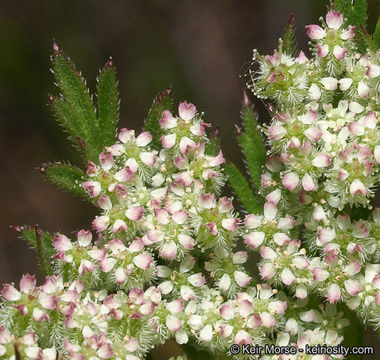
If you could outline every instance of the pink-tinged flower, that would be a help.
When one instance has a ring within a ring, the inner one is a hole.
[[[292,229],[295,225],[296,222],[294,218],[289,216],[288,217],[282,218],[280,218],[277,225],[277,229],[282,230],[287,230]]]
[[[206,209],[211,209],[215,207],[216,205],[216,201],[215,194],[202,194],[199,199],[199,204],[201,208]]]
[[[104,195],[99,198],[98,199],[98,204],[101,209],[106,210],[110,210],[112,208],[112,204],[111,199],[106,195]]]
[[[162,116],[159,121],[160,127],[163,129],[171,129],[177,126],[177,119],[173,117],[173,116],[170,111],[166,110],[165,109],[162,113]]]
[[[326,15],[326,23],[329,28],[336,30],[340,28],[343,23],[343,17],[341,13],[337,11],[329,11]]]
[[[321,58],[323,58],[327,56],[329,51],[329,46],[326,44],[322,45],[318,44],[317,47],[317,55]]]
[[[182,328],[183,325],[181,321],[176,316],[172,315],[168,315],[166,318],[166,325],[171,332],[175,332]]]
[[[124,269],[120,267],[116,269],[115,274],[115,279],[116,281],[119,285],[125,282],[127,278],[127,275]]]
[[[110,219],[108,216],[104,215],[102,216],[100,216],[96,217],[92,223],[94,230],[98,231],[96,232],[101,232],[105,230],[108,226],[110,221]]]
[[[336,284],[335,283],[331,285],[330,285],[327,291],[327,297],[330,303],[337,303],[340,299],[341,295],[341,291],[340,287]]]
[[[285,174],[283,178],[282,179],[282,183],[285,188],[290,191],[293,191],[298,185],[300,180],[298,174],[297,174],[293,172],[288,172],[290,173]]]
[[[190,151],[189,150],[195,149],[196,145],[196,143],[188,137],[185,136],[181,138],[179,145],[180,152],[184,155],[188,155],[186,154]]]
[[[146,270],[150,268],[152,263],[153,263],[153,258],[149,255],[145,253],[141,253],[143,254],[138,255],[133,258],[133,263],[138,267],[144,270]]]
[[[95,267],[93,263],[92,263],[88,260],[82,259],[79,267],[78,270],[79,275],[83,275],[86,271],[90,272],[94,271]]]
[[[362,289],[362,288],[358,282],[355,280],[349,279],[345,281],[344,284],[346,290],[350,296],[356,296]]]
[[[275,326],[276,322],[274,316],[271,314],[267,312],[263,312],[261,315],[262,323],[263,326],[267,328],[269,328],[273,326]]]
[[[183,102],[179,104],[178,111],[180,118],[188,122],[193,119],[196,113],[196,106],[191,103]]]
[[[189,283],[193,286],[196,287],[200,287],[204,285],[206,281],[202,273],[199,273],[191,275],[188,278]]]
[[[284,284],[289,286],[290,285],[296,280],[295,276],[289,268],[284,268],[281,273],[281,279]]]
[[[185,157],[180,157],[178,156],[173,159],[173,161],[174,165],[179,169],[181,170],[186,168],[187,162]]]
[[[262,216],[260,216],[252,214],[249,214],[245,216],[244,223],[246,227],[251,228],[256,228],[260,226],[262,222]]]
[[[277,189],[266,195],[265,200],[273,203],[277,205],[279,202],[281,198],[281,190],[279,189]]]
[[[82,188],[84,189],[88,192],[89,196],[93,198],[98,196],[100,193],[101,189],[101,185],[99,182],[93,181],[87,181],[81,184]]]
[[[316,187],[312,178],[309,174],[305,174],[302,179],[302,186],[305,191],[312,191],[316,189]]]
[[[96,163],[94,163],[90,161],[88,161],[88,166],[86,172],[87,175],[91,177],[95,176],[97,172],[97,168],[95,164]]]
[[[370,94],[370,89],[368,85],[363,81],[360,81],[358,84],[358,94],[359,98],[365,98],[369,96]]]
[[[142,239],[138,238],[133,241],[132,242],[128,248],[129,252],[133,253],[142,251],[144,248],[144,243]],[[120,246],[114,247],[116,248],[111,250],[116,254],[126,249],[124,245],[120,240],[116,239],[112,240],[114,241],[117,240],[117,244],[120,244]]]
[[[248,300],[247,299],[240,302],[239,303],[239,312],[242,317],[245,318],[251,314],[253,313],[253,307],[252,303]]]
[[[50,318],[46,312],[41,310],[38,308],[34,308],[33,311],[32,315],[34,320],[38,322],[40,322],[44,320],[49,323],[50,322]],[[0,342],[1,344],[1,340]]]
[[[166,304],[166,307],[172,314],[177,313],[183,311],[184,307],[184,303],[182,298],[178,298],[180,299],[176,299]]]
[[[175,337],[176,342],[180,345],[185,344],[187,343],[189,339],[187,333],[185,329],[180,329],[180,330],[176,332]]]
[[[152,135],[148,132],[142,132],[136,139],[136,145],[140,147],[144,147],[149,144],[152,140]]]
[[[114,267],[116,264],[117,260],[113,258],[104,258],[106,259],[102,259],[99,264],[102,272],[107,273],[111,271]]]
[[[81,247],[86,247],[91,243],[92,239],[92,234],[90,231],[82,229],[77,233],[77,237],[78,243]]]
[[[173,260],[176,257],[177,253],[177,247],[176,243],[172,240],[169,241],[164,243],[160,251],[160,256],[164,258],[169,260]]]
[[[214,167],[219,166],[224,163],[225,163],[225,159],[224,159],[222,151],[219,151],[218,155],[215,157],[210,157],[208,161],[208,164],[210,167]]]
[[[233,255],[232,260],[234,264],[244,264],[248,259],[248,255],[246,251],[238,251]]]
[[[223,275],[219,281],[218,286],[220,290],[226,291],[230,288],[231,284],[231,279],[229,275],[227,274],[223,274]]]
[[[335,239],[336,235],[336,234],[334,229],[330,229],[322,228],[318,230],[318,237],[320,244],[324,244],[330,242]]]
[[[201,122],[203,123],[196,123],[190,127],[190,129],[191,133],[197,136],[202,136],[205,134],[206,128],[211,127],[211,124]]]
[[[99,161],[102,167],[105,171],[107,171],[111,169],[114,163],[113,157],[111,153],[107,153],[101,152],[99,156]]]
[[[22,293],[28,294],[32,293],[35,289],[36,285],[36,280],[34,275],[26,274],[27,275],[23,275],[20,281],[20,289]]]
[[[303,284],[301,284],[296,287],[296,291],[295,296],[299,299],[306,299],[308,295],[307,287]]]
[[[135,206],[126,210],[125,213],[126,217],[131,220],[136,222],[140,220],[141,219],[144,212],[144,208],[141,206]]]
[[[366,195],[367,191],[363,183],[358,179],[356,179],[351,183],[350,188],[350,193],[352,196],[361,195]]]
[[[176,134],[168,134],[170,135],[165,135],[160,138],[163,148],[167,149],[171,148],[175,145],[176,141]]]
[[[124,168],[117,172],[114,176],[114,178],[118,181],[123,182],[127,182],[131,180],[135,174],[138,168],[134,169],[129,166],[125,166]]]
[[[364,129],[363,125],[358,122],[351,122],[348,126],[349,131],[354,135],[358,136],[362,136],[364,133]]]
[[[178,239],[180,244],[187,250],[192,250],[195,244],[195,240],[191,237],[187,235],[183,234],[179,234],[181,235],[178,235]]]
[[[321,27],[317,25],[313,24],[305,27],[306,29],[306,33],[309,38],[315,40],[319,40],[325,37],[326,35],[326,31]]]
[[[376,145],[374,150],[374,154],[376,162],[380,164],[380,145]]]
[[[322,206],[320,205],[318,205],[314,208],[312,216],[314,221],[318,222],[321,221],[326,221],[327,219],[325,212]]]
[[[164,224],[164,225],[169,223],[169,215],[167,211],[163,209],[156,209],[154,210],[156,221],[160,224]]]
[[[326,90],[333,91],[337,89],[338,85],[338,81],[336,78],[330,77],[325,77],[320,80],[320,81]]]
[[[279,140],[287,134],[287,130],[283,126],[279,125],[271,125],[268,129],[268,137],[272,140]]]
[[[330,166],[331,162],[331,159],[328,154],[324,153],[319,153],[312,161],[312,165],[316,167],[321,168]]]
[[[238,226],[239,220],[235,218],[231,218],[227,219],[223,219],[221,223],[223,228],[229,231],[234,232],[238,229]]]
[[[247,287],[249,284],[251,280],[251,277],[245,273],[241,271],[235,271],[234,274],[234,278],[237,284],[242,287]]]
[[[53,242],[52,242],[55,249],[61,252],[65,252],[69,250],[73,247],[71,242],[65,235],[59,234],[53,239]]]
[[[366,74],[368,77],[369,78],[375,78],[379,76],[380,76],[380,66],[370,63],[368,66],[368,68]]]
[[[278,209],[276,204],[267,201],[264,205],[264,215],[266,219],[270,221],[274,220],[277,214]]]
[[[114,223],[112,229],[113,232],[116,233],[120,232],[121,231],[125,231],[129,228],[128,227],[124,221],[120,219],[117,219]]]
[[[352,260],[351,260],[349,264],[343,268],[343,271],[347,273],[350,277],[351,276],[358,274],[361,270],[362,265],[361,264],[358,260],[354,259]]]
[[[356,114],[360,113],[364,111],[364,107],[357,102],[350,102],[349,106],[349,110],[352,112],[356,113]]]
[[[246,331],[242,330],[239,330],[237,334],[236,334],[234,339],[234,343],[240,346],[240,345],[245,344],[250,344],[252,343],[252,339],[250,335]]]
[[[286,301],[285,301],[275,300],[277,301],[272,301],[268,304],[268,308],[271,313],[279,314],[283,314],[286,311],[287,307],[288,306]]]
[[[310,311],[306,311],[299,314],[301,320],[305,322],[311,322],[315,320],[316,316],[316,314],[314,310],[308,310]]]
[[[43,292],[41,292],[38,299],[41,306],[44,308],[48,310],[57,310],[57,307],[59,302],[59,298],[53,295],[48,295]]]
[[[290,238],[284,233],[277,233],[273,234],[273,240],[277,245],[282,246],[285,244],[285,243],[290,241]]]
[[[234,318],[234,308],[233,304],[224,304],[220,307],[219,311],[221,316],[224,320],[230,320]]]
[[[309,60],[306,56],[304,52],[301,50],[299,54],[295,60],[298,64],[303,64],[309,61]]]
[[[21,293],[15,288],[12,285],[8,284],[4,284],[1,294],[4,298],[5,300],[10,301],[16,301],[20,300],[21,296]]]
[[[210,234],[214,236],[218,234],[218,232],[217,227],[215,222],[209,222],[205,224],[208,227]]]
[[[110,153],[113,156],[119,156],[125,153],[125,147],[123,145],[119,144],[115,144],[109,147],[106,147],[106,151]]]
[[[262,320],[260,316],[258,314],[254,314],[248,318],[247,325],[248,328],[255,328],[261,325],[262,324]]]
[[[140,154],[140,158],[143,163],[148,166],[151,167],[155,164],[156,160],[156,155],[152,152],[141,152]]]
[[[291,319],[288,319],[285,325],[285,330],[291,334],[291,335],[295,336],[298,332],[299,327],[298,326],[298,322],[293,318],[289,318]]]
[[[125,128],[122,128],[119,133],[118,137],[119,139],[122,143],[126,143],[134,139],[134,132],[135,131],[131,130]]]
[[[97,355],[102,359],[109,359],[114,356],[114,352],[110,344],[104,344],[96,351]]]
[[[350,78],[343,78],[339,80],[339,89],[343,91],[344,91],[348,90],[351,86],[353,82],[354,81]]]
[[[199,337],[201,341],[205,342],[209,342],[212,340],[213,334],[212,327],[209,323],[208,325],[204,326],[202,330],[200,332]]]
[[[315,267],[312,271],[313,277],[315,281],[320,282],[325,281],[329,276],[329,275],[328,271],[320,267]]]
[[[351,24],[346,31],[342,32],[340,36],[342,40],[347,40],[351,39],[355,37],[355,26],[351,26]]]
[[[314,101],[318,101],[319,100],[321,96],[321,92],[319,88],[316,84],[313,83],[310,87],[308,92],[310,99]]]
[[[272,260],[276,258],[277,258],[277,253],[271,248],[267,246],[262,246],[260,250],[260,254],[264,259],[268,260]]]
[[[318,128],[314,127],[311,127],[304,131],[304,134],[310,141],[317,142],[321,139],[322,135],[322,131]]]
[[[263,279],[268,280],[274,277],[276,273],[276,269],[274,267],[272,263],[265,263],[260,269],[260,274]]]

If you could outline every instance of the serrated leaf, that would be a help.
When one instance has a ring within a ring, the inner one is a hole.
[[[77,167],[64,163],[54,163],[52,164],[48,164],[41,167],[40,170],[44,178],[44,179],[66,191],[70,192],[77,195],[86,200],[91,201],[87,193],[80,185],[84,181],[86,180],[87,176],[82,170]]]
[[[88,90],[84,81],[69,58],[60,50],[55,50],[52,57],[53,70],[57,84],[62,94],[62,100],[66,103],[65,114],[71,116],[66,116],[63,125],[68,126],[67,130],[70,132],[79,130],[79,132],[72,135],[75,138],[79,136],[86,145],[86,151],[88,159],[98,163],[98,155],[103,150],[102,137],[92,101]]]
[[[98,77],[97,92],[97,100],[98,98],[97,107],[98,111],[97,113],[100,131],[102,135],[102,147],[113,145],[114,144],[117,124],[119,115],[119,101],[116,75],[116,71],[110,59],[102,69]]]
[[[161,117],[164,110],[172,111],[173,105],[172,88],[168,88],[168,89],[158,94],[154,100],[152,105],[145,120],[144,131],[148,131],[152,134],[153,138],[151,145],[153,148],[158,149],[161,147],[161,143],[160,139],[162,132],[159,124],[159,120]]]
[[[377,48],[380,48],[380,16],[377,22],[374,34],[373,39],[375,43]]]
[[[205,153],[208,155],[213,156],[217,156],[219,152],[221,147],[219,138],[215,137],[211,138],[210,138],[209,142],[206,143],[205,149]]]
[[[25,226],[23,227],[14,227],[14,229],[20,233],[20,237],[36,250],[38,259],[39,266],[41,271],[45,276],[53,274],[52,268],[52,264],[50,260],[52,256],[56,253],[52,243],[54,236],[47,232],[39,230],[38,226],[34,227]]]
[[[296,52],[297,48],[295,40],[294,16],[292,14],[290,17],[283,36],[281,40],[281,49],[283,53],[288,55],[290,56],[294,56]]]
[[[239,200],[243,205],[248,213],[253,213],[257,214],[262,213],[262,208],[259,204],[248,182],[242,173],[238,169],[235,165],[231,163],[224,164],[224,171],[228,178],[230,184],[233,190],[236,194]]]
[[[262,169],[266,161],[266,149],[260,132],[258,128],[257,114],[255,112],[252,106],[249,102],[246,102],[242,110],[241,116],[244,128],[244,132],[238,134],[237,138],[246,160],[246,165],[257,194],[261,184]]]

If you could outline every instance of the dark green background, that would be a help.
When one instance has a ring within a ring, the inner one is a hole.
[[[304,33],[304,25],[318,22],[318,17],[324,14],[329,1],[311,0],[231,0],[199,1],[57,0],[48,1],[24,0],[2,0],[0,7],[0,268],[0,282],[18,281],[24,272],[38,273],[33,251],[9,229],[8,225],[37,224],[48,231],[62,231],[68,235],[83,227],[88,227],[95,212],[79,200],[43,182],[35,168],[44,162],[67,159],[77,164],[78,158],[46,106],[48,93],[56,93],[50,68],[51,41],[54,37],[88,80],[89,87],[93,91],[98,70],[111,55],[116,63],[120,85],[121,109],[120,126],[139,129],[152,99],[156,93],[173,84],[176,101],[187,100],[196,104],[198,109],[205,112],[207,120],[220,127],[223,150],[226,158],[242,165],[240,153],[233,136],[235,123],[239,122],[240,105],[245,81],[240,76],[244,71],[244,64],[250,60],[253,47],[264,53],[272,53],[291,12],[295,15],[298,41],[301,49],[307,50],[307,39]],[[372,30],[380,9],[380,1],[371,0],[369,25]],[[267,120],[266,113],[258,103],[262,122]]]

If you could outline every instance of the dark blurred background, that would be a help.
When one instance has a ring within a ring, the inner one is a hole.
[[[1,196],[0,219],[0,283],[18,281],[24,272],[38,273],[34,252],[9,229],[9,225],[36,224],[49,231],[61,231],[69,235],[74,231],[89,225],[94,213],[93,209],[73,196],[63,192],[44,182],[35,168],[45,162],[67,159],[76,164],[79,159],[54,119],[46,103],[48,93],[56,94],[50,67],[51,39],[55,38],[59,45],[71,58],[82,72],[93,92],[98,69],[112,56],[117,67],[121,102],[120,126],[139,129],[155,94],[173,85],[176,101],[187,100],[193,102],[198,109],[205,112],[207,121],[220,128],[224,155],[241,166],[241,156],[233,136],[235,123],[239,123],[239,112],[245,80],[242,76],[245,62],[250,61],[253,48],[258,48],[261,53],[271,53],[281,35],[291,13],[295,16],[299,49],[308,50],[307,39],[304,33],[304,25],[318,22],[318,18],[324,14],[329,1],[323,0],[241,0],[187,1],[95,0],[91,1],[63,0],[58,1],[2,0],[0,7],[0,192]],[[380,9],[380,1],[370,0],[369,26],[372,31]],[[258,104],[262,122],[268,120],[263,107]]]

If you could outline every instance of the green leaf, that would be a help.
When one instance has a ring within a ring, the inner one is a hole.
[[[238,198],[245,208],[248,213],[253,213],[258,214],[262,213],[262,208],[257,201],[253,192],[248,182],[242,173],[238,169],[234,164],[228,163],[224,165],[224,171],[228,178],[230,184],[233,190],[236,194]]]
[[[102,135],[102,147],[109,146],[115,143],[116,134],[116,130],[119,114],[119,101],[117,84],[116,73],[112,60],[110,59],[102,69],[99,75],[97,87],[98,111],[98,118],[100,131]]]
[[[38,226],[32,227],[26,226],[22,227],[16,226],[12,228],[20,233],[20,237],[23,239],[36,250],[37,253],[39,266],[41,271],[44,276],[51,275],[53,274],[51,258],[56,252],[53,246],[52,241],[54,236],[49,233],[45,231],[41,231]]]
[[[52,66],[56,81],[62,95],[62,100],[66,105],[60,104],[60,111],[64,110],[65,118],[62,122],[60,118],[63,112],[56,114],[73,138],[79,137],[86,145],[86,150],[87,158],[92,161],[98,162],[98,155],[103,149],[103,144],[102,135],[89,92],[84,81],[73,64],[65,54],[54,44],[54,52],[52,56]]]
[[[290,17],[283,36],[280,43],[281,48],[282,52],[290,56],[294,56],[297,50],[297,48],[295,40],[294,16],[292,14]]]
[[[153,148],[158,149],[161,147],[161,143],[160,139],[162,132],[159,124],[159,120],[162,116],[162,112],[165,110],[171,111],[173,107],[172,88],[168,88],[168,89],[158,94],[154,100],[152,105],[145,120],[144,131],[149,131],[152,135],[153,139],[151,145]]]
[[[77,167],[73,166],[69,164],[57,162],[58,163],[46,164],[39,168],[44,178],[49,182],[57,186],[66,191],[73,193],[86,200],[91,201],[87,193],[79,184],[86,180],[87,176],[82,170]]]
[[[374,34],[373,39],[375,43],[377,48],[380,48],[380,16],[377,22]]]
[[[359,30],[360,25],[365,29],[367,25],[367,0],[354,0],[353,5],[351,0],[335,0],[334,5],[334,9],[340,11],[347,20],[347,24],[354,25]],[[358,41],[357,47],[360,52],[363,53],[366,51],[366,39],[360,36],[360,32],[358,30],[355,37]]]
[[[244,128],[244,132],[241,132],[237,137],[239,144],[245,156],[247,168],[258,196],[258,191],[261,185],[261,178],[263,166],[265,165],[266,159],[266,149],[258,126],[257,115],[254,110],[245,93],[243,107],[241,114]]]

